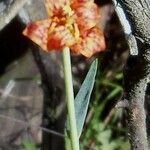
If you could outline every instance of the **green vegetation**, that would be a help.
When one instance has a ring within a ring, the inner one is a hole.
[[[93,92],[93,97],[91,100],[89,111],[87,115],[87,117],[84,130],[81,139],[81,150],[130,150],[129,142],[126,136],[127,136],[127,132],[124,126],[123,119],[123,114],[124,116],[122,109],[115,109],[115,105],[117,101],[121,98],[122,92],[122,82],[123,76],[121,72],[116,73],[114,72],[109,76],[108,77],[108,72],[105,70],[101,71],[100,66],[99,67],[98,72],[97,74],[95,88]]]

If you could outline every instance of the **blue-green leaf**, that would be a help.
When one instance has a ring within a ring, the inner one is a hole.
[[[93,88],[95,80],[95,78],[97,70],[97,65],[98,61],[96,59],[92,64],[83,83],[82,84],[80,89],[75,99],[75,110],[76,116],[77,128],[79,138],[82,132],[83,127],[85,120],[88,108],[89,102]]]

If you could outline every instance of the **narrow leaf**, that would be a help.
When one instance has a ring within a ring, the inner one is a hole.
[[[77,128],[79,138],[82,132],[83,127],[85,120],[88,108],[89,102],[94,85],[95,79],[95,78],[97,70],[97,65],[98,61],[96,59],[92,64],[83,83],[82,84],[80,89],[75,99],[75,110],[76,116]]]

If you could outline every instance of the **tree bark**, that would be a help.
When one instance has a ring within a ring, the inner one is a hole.
[[[128,107],[126,108],[129,133],[129,136],[131,144],[131,149],[134,150],[148,150],[147,134],[146,129],[146,118],[144,104],[147,85],[150,79],[150,1],[148,0],[118,0],[119,4],[121,4],[121,5],[128,20],[131,26],[132,33],[130,34],[130,38],[127,39],[129,44],[130,51],[130,55],[125,66],[124,71],[124,98],[128,103]]]
[[[15,0],[9,5],[11,6],[7,6],[7,7],[0,15],[0,30],[1,30],[9,23],[10,23],[11,20],[16,16],[19,11],[24,5],[28,0]]]

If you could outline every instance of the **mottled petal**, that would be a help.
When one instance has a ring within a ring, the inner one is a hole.
[[[49,19],[32,23],[29,24],[24,31],[23,34],[28,37],[37,44],[44,50],[46,51],[57,50],[61,50],[66,47],[72,48],[71,49],[71,51],[77,54],[81,54],[87,57],[91,57],[94,54],[105,49],[105,45],[104,36],[102,32],[99,28],[96,27],[98,24],[100,18],[100,14],[99,9],[95,3],[94,4],[94,0],[45,0],[45,4]]]
[[[73,0],[75,3],[75,1],[79,3],[86,2],[94,2],[94,0]]]
[[[104,36],[100,29],[96,27],[95,27],[91,29],[86,32],[83,36],[80,42],[79,42],[75,44],[71,47],[72,52],[74,52],[76,54],[81,54],[87,57],[91,57],[93,55],[98,52],[104,51],[105,49],[105,43]]]
[[[50,17],[55,15],[56,16],[61,15],[63,7],[68,3],[69,3],[69,0],[45,0],[45,5],[47,12],[48,16]]]
[[[44,21],[39,21],[31,23],[27,26],[23,32],[23,34],[29,38],[38,45],[42,48],[42,49],[47,51],[47,45],[48,29],[49,28],[51,21],[49,20],[42,20]]]
[[[91,28],[95,26],[98,22],[100,18],[100,14],[99,9],[96,4],[91,1],[81,0],[77,0],[79,1],[74,1],[71,6],[77,16],[77,23],[80,29],[82,30],[86,30]]]
[[[49,50],[61,50],[65,47],[69,47],[75,43],[75,39],[73,35],[70,31],[69,29],[68,29],[64,26],[57,26],[50,34],[49,32],[48,38],[48,42],[47,46]]]

